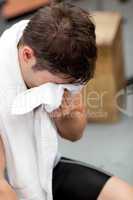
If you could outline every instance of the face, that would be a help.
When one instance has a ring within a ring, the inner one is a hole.
[[[35,58],[33,50],[30,47],[26,46],[20,46],[18,50],[18,54],[20,66],[23,78],[28,88],[30,88],[42,85],[42,84],[50,82],[58,84],[64,84],[71,83],[74,81],[72,78],[65,76],[67,75],[61,74],[53,74],[50,72],[46,70],[33,70],[33,66],[36,65],[36,58]]]
[[[41,70],[43,71],[36,70],[38,71],[34,71],[34,85],[37,86],[41,85],[45,83],[50,82],[58,84],[67,84],[72,82],[72,79],[71,79],[66,76],[62,74],[55,75],[50,72],[46,70]]]

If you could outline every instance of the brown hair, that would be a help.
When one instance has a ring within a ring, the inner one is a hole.
[[[36,55],[37,63],[33,69],[40,70],[46,69],[52,73],[68,75],[69,77],[74,78],[75,82],[80,83],[85,83],[93,77],[95,69],[95,65],[97,54],[96,41],[95,30],[95,26],[92,21],[89,13],[73,5],[66,3],[58,3],[51,6],[47,6],[42,8],[36,12],[30,20],[26,28],[25,28],[21,42],[31,47]]]

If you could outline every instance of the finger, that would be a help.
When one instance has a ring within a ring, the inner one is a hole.
[[[72,100],[71,93],[67,90],[65,90],[64,93],[64,104],[66,105],[70,105],[70,104]]]

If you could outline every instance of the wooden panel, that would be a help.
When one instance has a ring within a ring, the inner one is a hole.
[[[98,58],[97,62],[95,75],[93,80],[89,81],[84,91],[84,97],[87,108],[88,116],[88,121],[99,122],[114,122],[118,120],[120,116],[120,113],[116,104],[116,96],[120,89],[124,87],[125,80],[124,75],[124,63],[123,54],[122,31],[122,17],[118,13],[110,12],[94,12],[94,18],[96,25],[97,44],[98,48]],[[120,97],[117,103],[122,106],[124,98]]]
[[[5,18],[12,18],[25,13],[29,12],[38,8],[49,3],[49,0],[21,0],[23,1],[15,0],[8,0],[6,4],[4,5],[2,13]]]
[[[111,45],[113,42],[116,36],[118,29],[119,23],[120,25],[121,19],[122,19],[120,14],[116,12],[109,12],[103,11],[105,12],[95,12],[93,13],[94,21],[96,24],[96,28],[97,42],[98,46],[109,45]]]

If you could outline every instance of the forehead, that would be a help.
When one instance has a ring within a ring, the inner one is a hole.
[[[56,74],[58,73],[54,74],[52,72],[51,76],[56,82],[61,83],[71,83],[75,82],[75,79],[74,78],[69,76],[70,75],[62,74]]]
[[[39,73],[41,77],[43,80],[47,80],[47,81],[61,84],[74,83],[75,81],[76,80],[72,77],[71,77],[68,75],[60,73],[56,73],[50,72],[46,70],[41,70],[43,71],[39,71],[41,72]]]

